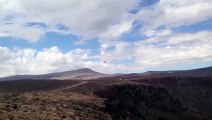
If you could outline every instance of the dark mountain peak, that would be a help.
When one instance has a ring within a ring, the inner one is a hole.
[[[98,73],[93,70],[89,68],[80,68],[80,69],[69,71],[66,72],[77,73]]]
[[[96,72],[89,68],[82,68],[80,69],[75,70],[78,71],[76,70],[80,71],[91,72]]]

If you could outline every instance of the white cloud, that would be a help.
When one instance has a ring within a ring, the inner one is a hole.
[[[108,73],[127,72],[140,72],[146,68],[153,67],[168,66],[188,64],[202,63],[203,62],[212,61],[212,36],[211,38],[212,31],[201,31],[203,32],[191,33],[193,34],[183,33],[174,34],[163,36],[155,36],[151,38],[144,40],[138,41],[133,43],[127,42],[123,42],[119,41],[115,46],[108,49],[108,47],[106,44],[102,46],[102,48],[106,47],[107,49],[103,53],[95,54],[88,50],[82,49],[77,49],[69,51],[64,53],[57,47],[46,48],[40,51],[28,48],[22,49],[11,49],[4,47],[0,47],[0,61],[1,63],[0,68],[1,72],[0,77],[5,76],[19,74],[40,74],[58,71],[62,71],[69,70],[86,67],[91,68],[100,72]],[[126,63],[122,61],[130,61],[130,63]],[[182,39],[182,37],[186,39]]]
[[[106,32],[109,28],[115,24],[119,24],[124,17],[128,14],[128,10],[135,6],[138,0],[106,0],[108,1],[102,0],[94,0],[90,1],[80,0],[56,0],[52,1],[46,0],[38,0],[34,1],[28,0],[4,0],[0,2],[0,11],[4,11],[0,13],[0,20],[0,25],[4,25],[4,28],[0,29],[0,33],[6,31],[8,32],[7,36],[16,37],[28,40],[32,42],[38,41],[44,33],[51,31],[53,27],[55,29],[57,25],[63,25],[68,27],[68,32],[76,35],[81,36],[82,40],[92,39],[99,37],[102,33]],[[24,25],[29,22],[38,22],[46,24],[49,28],[46,30],[40,29],[32,27],[25,27]],[[8,28],[14,29],[14,27],[24,30],[28,31],[28,34],[36,34],[30,38],[24,34],[18,33]],[[12,20],[5,20],[5,17],[7,17],[10,16]],[[5,24],[1,22],[10,22],[11,25]],[[121,33],[127,30],[122,31],[122,30],[118,32]],[[129,28],[123,28],[123,25],[122,29],[127,29]],[[52,31],[57,31],[56,29]]]
[[[85,59],[89,59],[84,56],[89,53],[88,52],[87,50],[78,49],[70,51],[66,53],[62,53],[57,47],[48,48],[41,51],[37,51],[33,49],[28,48],[22,49],[11,49],[4,47],[0,47],[0,55],[1,53],[0,59],[1,63],[0,68],[1,72],[0,76],[14,75],[17,74],[41,74],[49,72],[56,71],[60,69],[67,70],[65,69],[70,69],[75,67],[79,67],[76,65],[80,65],[80,61],[82,61]]]
[[[157,37],[149,39],[150,41],[147,40],[137,44],[137,47],[135,47],[137,52],[136,54],[141,56],[137,58],[137,62],[144,65],[161,65],[159,66],[170,65],[182,64],[189,63],[187,64],[193,63],[202,62],[206,60],[212,60],[212,52],[211,54],[212,48],[212,38],[211,36],[212,32],[210,31],[206,31],[202,32],[199,32],[191,34],[185,33],[174,34],[169,36]]]
[[[149,37],[158,36],[165,36],[170,35],[174,32],[172,30],[168,29],[165,29],[161,30],[147,30],[143,32],[145,33],[142,33]]]
[[[11,37],[17,39],[23,39],[32,42],[36,42],[42,38],[47,32],[56,32],[62,34],[74,34],[81,38],[80,43],[90,39],[97,38],[100,44],[99,53],[94,53],[90,50],[78,49],[72,50],[64,53],[57,47],[46,48],[42,50],[37,50],[28,48],[22,49],[10,49],[6,47],[0,47],[0,68],[1,72],[0,76],[4,76],[18,74],[36,74],[75,69],[76,68],[88,67],[101,72],[113,73],[117,72],[139,72],[139,70],[150,67],[165,66],[201,63],[207,61],[212,61],[212,31],[207,30],[190,33],[177,33],[172,29],[177,27],[187,26],[212,19],[212,0],[183,0],[179,1],[173,0],[161,0],[152,6],[142,8],[135,14],[129,13],[129,10],[136,6],[140,0],[94,0],[90,1],[82,0],[56,0],[52,1],[46,0],[0,0],[0,37]],[[139,32],[141,35],[145,35],[149,38],[137,41],[125,41],[121,40],[122,35],[129,34],[134,31]],[[134,22],[138,22],[141,28],[134,28]],[[31,25],[27,23],[37,23],[43,25]],[[68,29],[61,30],[59,26],[63,26]]]
[[[81,41],[78,41],[78,43],[82,43],[86,40],[96,38],[100,38],[101,43],[103,41],[119,40],[119,36],[130,31],[134,22],[138,21],[142,22],[142,27],[141,32],[148,36],[154,34],[159,27],[165,27],[165,29],[170,29],[174,27],[179,27],[183,25],[189,25],[204,21],[212,18],[211,8],[212,2],[211,0],[185,0],[181,1],[167,0],[161,0],[157,3],[150,7],[143,8],[135,15],[130,14],[129,10],[137,6],[137,5],[140,0],[94,0],[88,2],[84,0],[53,0],[55,1],[39,0],[34,1],[26,0],[1,0],[0,5],[0,26],[1,24],[0,35],[3,36],[10,36],[15,38],[27,40],[31,42],[35,42],[39,40],[45,33],[52,31],[57,32],[61,32],[56,26],[60,25],[64,25],[68,28],[64,33],[70,33],[75,34],[81,37]],[[37,22],[42,23],[47,25],[45,29],[41,27],[27,26],[25,25],[30,22]]]
[[[41,39],[41,35],[42,37],[45,33],[42,29],[34,27],[28,27],[23,25],[17,24],[11,24],[7,25],[2,25],[0,28],[0,37],[11,37],[15,39],[23,39],[33,43],[36,42],[37,42],[37,40]]]
[[[196,0],[185,0],[181,1],[169,0],[160,0],[158,3],[153,6],[142,9],[137,13],[136,19],[142,21],[144,26],[143,27],[141,32],[144,32],[150,30],[155,30],[159,28],[160,27],[170,28],[179,27],[185,25],[189,25],[208,20],[212,18],[212,13],[209,11],[212,11],[212,1],[210,0],[200,0],[202,1]]]
[[[80,68],[84,68],[87,67],[100,72],[109,73],[115,73],[118,71],[117,70],[121,72],[133,70],[134,68],[130,69],[125,65],[119,65],[111,63],[105,63],[99,60],[95,61],[94,59],[99,59],[99,56],[95,56],[91,55],[89,50],[79,49],[72,50],[64,53],[57,47],[46,48],[40,51],[38,51],[34,49],[27,48],[23,49],[11,49],[4,47],[0,46],[0,55],[1,53],[0,60],[1,64],[0,65],[0,70],[1,72],[0,77],[1,77],[20,74],[41,74],[60,71],[72,70]]]
[[[128,20],[130,19],[126,20],[125,20],[117,24],[110,26],[110,28],[105,32],[100,35],[100,41],[103,42],[117,40],[119,40],[119,37],[125,33],[129,32],[131,29],[133,24],[133,20]]]
[[[115,45],[112,47],[107,47],[101,51],[102,53],[100,57],[101,60],[104,61],[108,62],[109,63],[120,62],[126,60],[132,60],[132,54],[130,54],[136,51],[133,51],[131,43],[123,42],[117,42],[116,45]]]
[[[176,33],[164,35],[163,36],[159,35],[143,40],[132,43],[125,43],[121,42],[116,45],[112,50],[105,50],[104,54],[102,56],[105,60],[113,62],[119,60],[119,61],[123,61],[131,59],[132,64],[130,65],[135,66],[137,66],[141,68],[156,67],[163,66],[169,66],[183,64],[192,64],[199,63],[212,60],[212,36],[211,38],[212,31],[200,31],[202,32],[192,33]]]

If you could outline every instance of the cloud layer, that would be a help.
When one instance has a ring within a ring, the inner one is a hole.
[[[97,53],[89,49],[76,49],[65,52],[56,46],[49,48],[43,48],[43,50],[39,50],[28,48],[10,48],[0,44],[0,63],[1,77],[4,76],[18,74],[37,74],[44,73],[67,70],[84,67],[89,67],[101,72],[113,73],[116,72],[139,72],[146,68],[155,67],[192,64],[207,62],[212,60],[212,33],[211,29],[201,29],[191,32],[186,30],[182,32],[176,30],[185,27],[194,26],[212,19],[212,0],[185,0],[181,1],[169,0],[161,0],[149,6],[139,7],[139,4],[142,4],[142,0],[94,0],[90,1],[80,0],[53,0],[55,1],[39,0],[34,1],[26,0],[0,0],[0,37],[8,37],[19,40],[25,40],[32,43],[39,42],[47,33],[51,32],[59,34],[72,34],[77,36],[81,39],[74,42],[80,44],[88,42],[93,39],[97,39],[100,45]],[[122,40],[123,35],[135,35],[140,36],[135,40]],[[130,11],[135,10],[134,13]]]
[[[128,15],[128,10],[137,4],[137,0],[115,0],[117,1],[111,0],[106,1],[102,0],[93,0],[88,2],[84,0],[56,0],[52,1],[42,0],[31,1],[27,0],[2,0],[0,3],[0,17],[1,15],[0,22],[2,27],[0,28],[1,34],[4,34],[6,36],[10,36],[15,38],[19,38],[27,40],[31,42],[35,42],[39,40],[46,32],[57,31],[75,34],[81,37],[81,40],[87,40],[92,39],[97,37],[101,34],[109,29],[111,25],[115,24],[120,22],[120,20],[125,19]],[[68,29],[62,30],[60,29],[61,25]],[[37,23],[37,25],[32,26],[28,23]],[[34,35],[29,37],[26,33],[31,33]],[[41,22],[45,26],[40,25]],[[20,29],[21,31],[16,32]]]
[[[212,42],[211,31],[204,31],[200,32],[191,34],[178,34],[160,37],[155,37],[145,40],[138,41],[133,43],[129,43],[123,42],[117,43],[113,49],[106,51],[101,54],[93,55],[89,50],[79,49],[69,51],[65,53],[61,52],[57,47],[48,48],[41,51],[37,51],[33,49],[9,49],[5,47],[0,47],[0,63],[1,61],[0,69],[2,70],[1,75],[2,76],[17,74],[39,74],[60,71],[68,70],[86,67],[91,68],[98,71],[107,73],[126,72],[138,71],[145,68],[152,67],[167,66],[198,63],[212,61]],[[122,61],[130,61],[133,63],[129,64]]]

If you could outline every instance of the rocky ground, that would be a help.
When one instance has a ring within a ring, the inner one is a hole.
[[[118,120],[211,120],[212,116],[211,108],[212,104],[212,82],[210,78],[163,78],[145,79],[121,80],[117,79],[82,81],[44,81],[43,83],[40,81],[22,81],[0,82],[0,86],[4,86],[0,90],[0,120],[113,120],[111,119]]]
[[[39,92],[16,94],[12,94],[2,95],[0,101],[0,119],[3,120],[58,120],[86,120],[99,119],[105,120],[105,119],[109,120],[111,119],[110,115],[105,114],[103,111],[104,106],[103,101],[105,101],[101,98],[97,98],[94,96],[89,96],[76,93],[65,92],[63,91],[58,92],[54,91],[55,92]]]

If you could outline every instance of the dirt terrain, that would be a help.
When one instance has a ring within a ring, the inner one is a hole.
[[[175,77],[153,78],[140,78],[131,76],[124,80],[119,77],[98,79],[85,81],[78,81],[66,80],[62,81],[54,80],[30,80],[10,81],[0,82],[0,120],[210,120],[212,117],[212,78],[192,78],[188,77],[180,78]]]

